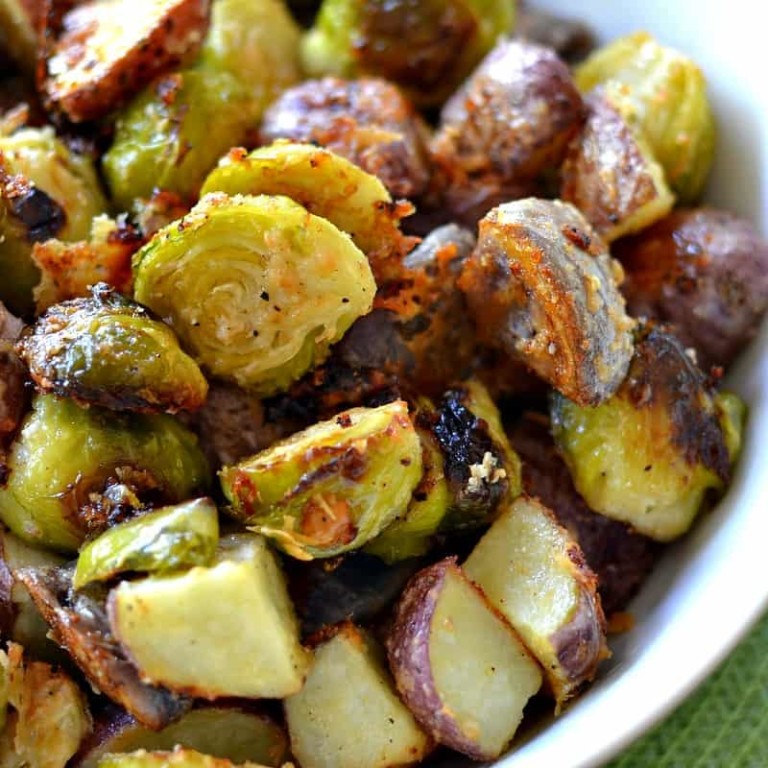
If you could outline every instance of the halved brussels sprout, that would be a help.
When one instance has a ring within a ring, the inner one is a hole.
[[[283,0],[215,0],[211,5],[211,23],[200,54],[199,68],[208,71],[229,73],[237,78],[243,90],[243,108],[249,112],[252,124],[256,124],[263,110],[277,95],[300,79],[301,73],[299,58],[300,30],[288,11]]]
[[[222,488],[232,507],[232,514],[275,542],[291,556],[305,560],[336,555],[362,546],[405,511],[422,473],[421,443],[402,400],[375,408],[356,408],[339,414],[336,418],[319,423],[232,467],[226,467],[220,473]]]
[[[115,292],[103,282],[93,287],[90,298],[73,300],[54,305],[37,321],[32,330],[20,343],[21,354],[39,391],[70,397],[82,405],[94,404],[120,411],[157,412],[163,411],[174,413],[182,409],[193,410],[201,406],[207,394],[208,384],[194,361],[182,351],[173,332],[168,326],[152,317],[145,308]]]
[[[417,103],[424,105],[439,104],[458,87],[471,70],[493,46],[499,36],[509,31],[513,24],[514,4],[505,0],[425,0],[415,3],[410,0],[324,0],[314,26],[303,40],[302,58],[305,69],[310,75],[333,74],[340,76],[377,75],[401,85]]]
[[[571,472],[575,487],[594,511],[632,525],[637,531],[660,541],[670,541],[687,531],[710,491],[722,491],[729,481],[741,430],[742,409],[734,406],[733,394],[722,400],[709,389],[706,379],[674,337],[659,330],[644,331],[636,343],[635,353],[624,383],[611,398],[596,408],[582,407],[555,392],[550,407],[554,437]]]
[[[91,509],[109,501],[101,497],[108,487],[126,487],[135,494],[173,503],[185,499],[206,488],[209,478],[209,469],[193,435],[172,417],[163,415],[119,414],[93,406],[87,409],[52,395],[38,395],[33,402],[33,410],[26,418],[9,456],[10,477],[5,487],[0,488],[0,519],[15,533],[26,541],[66,552],[75,552],[91,526],[104,524]]]
[[[159,509],[113,526],[83,547],[79,555],[73,579],[73,588],[78,589],[93,581],[105,581],[120,573],[129,571],[150,572],[170,571],[197,565],[208,565],[213,558],[218,540],[219,527],[216,505],[207,497]]]
[[[640,129],[656,159],[664,169],[668,183],[681,202],[689,202],[698,198],[706,181],[713,160],[715,141],[715,124],[707,96],[704,75],[695,63],[672,48],[661,45],[647,32],[639,32],[618,39],[596,51],[576,69],[575,76],[578,87],[585,92],[603,83],[618,80],[628,98],[622,108],[626,118]]]
[[[283,195],[302,205],[313,214],[328,220],[341,230],[349,234],[353,241],[368,257],[375,275],[379,280],[397,268],[400,258],[406,253],[413,241],[400,233],[399,220],[409,210],[395,204],[379,179],[332,151],[306,144],[278,141],[270,146],[260,148],[246,155],[244,150],[233,150],[219,162],[218,166],[206,179],[201,190],[201,195],[213,192],[223,192],[229,195]]]
[[[522,361],[553,387],[583,405],[595,405],[610,396],[622,382],[632,354],[631,330],[636,323],[625,313],[624,300],[616,286],[622,275],[620,267],[612,260],[604,243],[577,209],[568,203],[532,198],[506,203],[492,210],[479,224],[478,245],[465,263],[458,285],[465,292],[478,332],[487,343]]]
[[[244,143],[252,118],[248,110],[243,108],[242,90],[238,79],[228,72],[201,70],[185,70],[161,78],[136,97],[117,118],[114,141],[103,157],[102,165],[111,196],[118,209],[128,212],[137,198],[150,198],[155,187],[175,193],[188,200],[194,199],[206,174],[214,167],[218,158],[232,147]]]
[[[30,256],[33,244],[54,237],[68,241],[87,239],[92,219],[105,210],[106,204],[91,161],[71,151],[57,138],[51,128],[24,128],[9,136],[0,136],[0,238],[3,242],[0,251],[0,298],[17,314],[32,313],[32,290],[41,277]]]
[[[324,357],[330,345],[339,339],[357,317],[370,311],[376,287],[367,260],[349,238],[324,219],[311,215],[305,208],[284,197],[226,195],[219,192],[205,196],[184,219],[163,229],[134,258],[135,298],[158,313],[175,329],[185,347],[213,374],[265,394],[278,392]]]

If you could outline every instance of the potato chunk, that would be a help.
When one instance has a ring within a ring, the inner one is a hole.
[[[352,625],[343,625],[335,636],[316,649],[314,663],[303,689],[284,703],[292,750],[303,768],[394,768],[418,763],[430,750],[431,740],[420,728],[409,711],[398,698],[391,680],[380,659],[380,653],[368,636]]]
[[[551,512],[533,499],[521,497],[509,506],[475,547],[464,565],[465,574],[479,585],[493,606],[508,620],[543,667],[547,681],[559,707],[586,682],[594,678],[599,662],[607,655],[605,637],[605,620],[596,587],[596,577],[586,564],[581,550],[567,532],[555,520]]]
[[[492,609],[478,588],[468,580],[452,557],[421,571],[409,582],[398,604],[388,640],[389,661],[400,693],[417,719],[436,741],[480,760],[497,758],[512,738],[522,718],[526,702],[542,686],[541,670],[509,625]]]
[[[214,563],[209,567],[196,567],[178,575],[154,576],[133,582],[124,581],[109,594],[108,611],[111,630],[145,679],[202,698],[237,696],[249,698],[277,698],[292,694],[301,689],[308,666],[308,658],[298,639],[298,627],[279,566],[263,538],[246,533],[222,538]]]
[[[595,405],[610,396],[623,380],[631,358],[633,321],[624,312],[624,301],[616,285],[620,272],[603,243],[578,210],[569,204],[532,198],[501,205],[480,221],[478,245],[462,271],[459,284],[468,299],[469,306],[483,339],[524,362],[552,386],[582,405]]]
[[[43,87],[50,100],[74,122],[95,119],[116,108],[155,77],[176,67],[198,51],[207,28],[210,4],[209,0],[90,0],[73,8],[62,18],[62,29],[47,60],[47,69]]]

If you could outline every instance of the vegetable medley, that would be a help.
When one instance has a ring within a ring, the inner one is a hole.
[[[642,31],[596,48],[589,28],[506,0],[324,0],[321,4],[275,0],[0,0],[0,682],[0,764],[36,768],[223,768],[240,765],[357,768],[439,764],[453,753],[491,761],[507,750],[527,710],[563,707],[589,685],[610,653],[609,630],[627,625],[626,609],[662,550],[726,492],[739,454],[746,405],[719,385],[723,374],[756,332],[768,305],[768,248],[748,221],[700,203],[714,152],[715,123],[697,64]]]

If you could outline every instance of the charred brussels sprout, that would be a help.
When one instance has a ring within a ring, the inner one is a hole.
[[[310,75],[332,74],[340,76],[378,75],[401,85],[416,102],[423,105],[439,104],[456,89],[472,69],[493,46],[497,38],[512,28],[514,4],[505,0],[426,0],[420,3],[409,0],[324,0],[314,26],[303,41],[302,56],[305,68]]]
[[[369,311],[376,288],[368,262],[349,238],[324,219],[309,214],[305,208],[284,197],[229,196],[219,193],[205,196],[187,217],[159,232],[134,258],[135,298],[155,311],[175,329],[185,347],[214,375],[267,394],[283,389],[326,354],[330,344],[338,340],[357,317]]]
[[[712,164],[715,141],[715,124],[706,93],[706,79],[696,64],[673,49],[660,45],[648,33],[640,32],[619,39],[593,53],[576,71],[576,83],[583,92],[609,81],[619,81],[628,97],[624,110],[626,118],[640,129],[656,159],[663,167],[670,187],[682,202],[690,202],[700,195]]]
[[[216,505],[209,499],[203,498],[160,509],[114,526],[84,546],[79,555],[73,579],[73,588],[78,589],[93,581],[104,581],[121,572],[132,571],[146,572],[167,571],[198,565],[208,565],[213,558],[218,540],[218,518]]]
[[[95,407],[84,409],[72,402],[49,395],[40,395],[33,401],[33,409],[24,422],[9,457],[10,478],[0,492],[0,518],[12,531],[29,542],[68,552],[75,551],[88,532],[91,507],[109,487],[124,484],[140,497],[145,493],[172,503],[187,498],[207,487],[209,470],[194,436],[173,418],[165,415],[118,414]]]
[[[738,449],[742,410],[734,406],[734,396],[714,395],[704,377],[674,337],[658,330],[643,331],[625,381],[613,397],[596,408],[580,407],[557,393],[550,400],[553,434],[573,477],[575,487],[593,510],[609,517],[629,523],[639,532],[663,542],[682,535],[690,526],[710,490],[721,491],[730,479],[732,462]]]
[[[239,83],[234,76],[226,72],[187,70],[161,78],[141,93],[118,117],[113,144],[103,157],[103,168],[113,201],[121,210],[130,210],[136,198],[149,198],[156,187],[172,192],[190,200],[195,197],[205,176],[215,165],[217,159],[232,146],[243,143],[251,120],[247,111],[243,109]]]
[[[21,342],[22,355],[39,390],[73,398],[82,404],[96,404],[116,410],[129,410],[143,412],[192,410],[201,406],[207,394],[207,383],[195,362],[181,350],[172,329],[154,318],[142,307],[118,294],[103,283],[93,286],[91,298],[77,299],[52,306],[37,322],[31,334]]]
[[[31,259],[33,244],[54,237],[67,241],[87,239],[92,219],[105,210],[106,204],[90,160],[71,151],[56,137],[51,129],[25,128],[9,136],[0,136],[0,272],[0,298],[17,314],[27,314],[33,311],[32,291],[40,278],[40,271]]]
[[[270,146],[260,148],[247,155],[241,150],[234,150],[222,159],[217,167],[207,178],[200,193],[224,192],[229,195],[241,194],[256,195],[285,195],[303,206],[312,213],[328,220],[351,237],[354,243],[367,255],[377,277],[383,276],[395,269],[400,257],[407,251],[411,241],[399,231],[399,219],[409,209],[396,206],[380,180],[332,151],[304,144],[279,141]]]
[[[331,556],[360,547],[405,511],[422,473],[421,445],[404,401],[398,401],[376,408],[357,408],[341,413],[335,418],[315,425],[234,466],[223,469],[220,474],[224,494],[232,505],[232,514],[272,539],[290,555],[303,560]]]

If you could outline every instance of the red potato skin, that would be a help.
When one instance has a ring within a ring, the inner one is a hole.
[[[198,51],[209,23],[210,0],[168,0],[166,11],[153,28],[137,39],[125,55],[112,61],[98,61],[98,52],[89,47],[89,40],[105,14],[99,14],[99,0],[77,4],[59,16],[59,23],[52,17],[53,28],[47,28],[47,48],[40,73],[41,89],[53,107],[75,123],[97,119],[119,107],[155,78],[179,66]],[[57,75],[58,68],[65,71],[80,70],[82,77],[76,83],[62,83]],[[124,0],[122,10],[117,3],[112,12],[136,12],[129,0]]]
[[[728,212],[704,208],[678,210],[636,236],[620,239],[613,245],[613,253],[622,263],[626,277],[622,288],[630,314],[667,323],[683,344],[696,349],[699,366],[705,371],[714,366],[728,367],[756,334],[768,308],[768,242],[762,239],[750,223]]]
[[[415,718],[437,742],[463,753],[476,760],[493,759],[497,755],[489,755],[478,749],[478,745],[464,735],[449,712],[443,705],[431,674],[431,665],[429,655],[429,642],[431,622],[444,581],[450,571],[461,573],[455,557],[448,557],[416,574],[407,585],[396,607],[393,620],[386,644],[389,663],[398,691]],[[476,586],[472,585],[475,590],[482,594]]]

